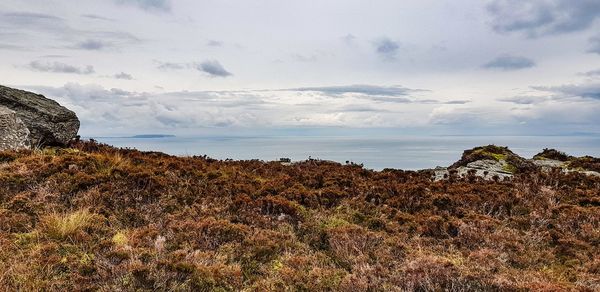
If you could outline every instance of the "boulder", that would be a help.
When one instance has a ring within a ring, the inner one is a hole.
[[[0,151],[10,149],[14,149],[29,148],[29,138],[30,132],[26,126],[18,116],[15,111],[9,109],[3,106],[0,106]]]
[[[28,139],[28,146],[62,146],[66,145],[77,136],[80,124],[79,120],[74,112],[62,106],[56,102],[41,95],[8,87],[0,86],[0,105],[13,111],[20,120],[25,125],[29,132]]]

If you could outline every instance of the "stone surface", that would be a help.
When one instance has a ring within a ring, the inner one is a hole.
[[[29,138],[30,132],[26,126],[17,115],[15,111],[9,109],[3,106],[0,106],[0,151],[10,149],[14,149],[29,148]]]
[[[491,180],[497,177],[501,180],[512,177],[513,175],[512,173],[506,170],[508,165],[507,161],[497,161],[489,159],[484,159],[471,162],[464,166],[457,167],[452,169],[456,170],[456,174],[460,177],[466,177],[471,172],[476,176]],[[433,179],[437,181],[448,178],[450,174],[451,169],[447,168],[439,167],[434,170],[434,175]]]
[[[489,180],[493,179],[497,176],[500,180],[509,179],[514,175],[510,172],[511,166],[507,161],[503,160],[498,161],[491,159],[483,159],[471,162],[464,166],[456,167],[452,166],[447,168],[445,167],[438,167],[432,170],[433,174],[432,179],[436,181],[447,179],[450,177],[450,172],[454,170],[458,177],[467,177],[471,171],[476,176]],[[580,173],[591,176],[596,176],[600,177],[600,173],[595,171],[580,169],[572,169],[568,167],[568,162],[550,159],[531,159],[527,161],[538,167],[543,171],[548,172],[555,168],[559,168],[564,173],[569,173],[571,172]]]
[[[552,169],[553,168],[561,168],[565,166],[566,162],[550,159],[535,159],[531,161],[537,166],[541,167],[543,171],[548,171]]]
[[[38,146],[58,145],[61,146],[68,144],[72,139],[76,137],[80,124],[79,120],[74,112],[62,106],[56,102],[41,95],[8,87],[0,86],[0,105],[14,111],[19,118],[26,126],[29,131],[29,146],[33,147]]]

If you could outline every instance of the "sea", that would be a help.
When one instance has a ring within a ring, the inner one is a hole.
[[[301,161],[309,158],[327,160],[343,163],[351,162],[363,164],[365,168],[376,170],[387,168],[411,170],[425,169],[450,165],[459,159],[464,150],[478,146],[492,144],[509,147],[512,151],[528,159],[545,148],[553,148],[575,156],[589,155],[600,158],[600,136],[432,136],[373,137],[281,136],[191,136],[161,137],[87,137],[117,147],[132,148],[144,151],[158,151],[173,155],[183,156],[204,155],[215,159],[254,160],[271,161],[289,157],[292,161]]]

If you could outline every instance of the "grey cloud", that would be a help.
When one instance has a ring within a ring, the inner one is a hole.
[[[465,104],[471,102],[470,100],[457,100],[443,101],[431,99],[421,99],[409,97],[410,94],[426,91],[422,89],[412,89],[399,86],[357,85],[349,85],[345,86],[335,86],[313,87],[307,87],[284,89],[280,89],[279,91],[312,92],[317,92],[332,97],[342,97],[347,94],[349,94],[356,98],[378,102],[414,104]]]
[[[167,12],[171,10],[171,2],[168,0],[115,0],[120,4],[125,4],[134,5],[141,8],[145,10],[156,11],[160,11]]]
[[[4,27],[5,29],[16,28],[20,30],[23,29],[32,29],[38,31],[48,31],[67,30],[69,29],[64,19],[51,15],[39,13],[21,12],[6,12],[4,13],[0,13],[0,27]]]
[[[10,22],[14,24],[24,26],[29,25],[33,25],[55,23],[61,23],[65,20],[59,17],[47,14],[26,12],[5,12],[0,14],[0,18],[4,21]]]
[[[63,55],[54,54],[52,55],[44,55],[40,57],[42,58],[66,58],[69,56]]]
[[[537,37],[546,35],[566,33],[584,30],[590,27],[596,19],[600,17],[600,1],[594,0],[580,0],[576,1],[568,0],[534,0],[530,1],[514,0],[495,0],[488,4],[487,9],[492,18],[491,24],[493,29],[497,32],[503,33],[512,32],[520,32],[529,37]]]
[[[600,83],[586,83],[588,84],[572,85],[568,85],[549,87],[533,87],[533,88],[541,91],[552,92],[559,95],[559,97],[574,97],[587,98],[591,99],[600,100]]]
[[[0,50],[17,50],[21,51],[24,50],[28,50],[28,48],[21,46],[10,44],[0,44]]]
[[[588,52],[593,53],[600,54],[600,35],[598,36],[592,37],[589,41],[589,47]]]
[[[83,75],[95,73],[93,66],[89,65],[82,67],[78,67],[71,65],[59,62],[47,62],[33,61],[29,64],[29,68],[35,71],[45,72],[62,73],[80,74]]]
[[[133,76],[124,72],[123,72],[116,74],[113,76],[115,79],[132,80],[133,80]]]
[[[596,70],[594,70],[578,74],[581,75],[591,77],[593,77],[600,76],[600,69]]]
[[[357,37],[352,34],[347,34],[341,38],[343,42],[349,45],[355,44],[354,43]]]
[[[262,97],[248,92],[221,92],[201,91],[191,92],[187,91],[160,93],[134,92],[116,88],[107,89],[99,85],[89,84],[68,83],[61,87],[35,86],[24,87],[43,94],[56,100],[74,110],[82,120],[82,129],[84,133],[91,128],[100,127],[95,132],[110,128],[123,128],[130,133],[140,129],[173,128],[181,129],[203,127],[214,127],[220,125],[247,125],[253,123],[254,117],[250,111],[260,110],[259,106],[264,103]],[[196,103],[191,106],[190,102]]]
[[[84,14],[80,16],[85,18],[97,20],[110,21],[114,21],[114,19],[108,18],[103,16],[92,14]]]
[[[307,55],[297,54],[293,54],[292,57],[293,60],[300,62],[305,62],[307,63],[316,62],[318,59],[317,55]]]
[[[533,67],[535,66],[535,62],[528,58],[524,57],[507,55],[503,55],[498,57],[483,65],[484,68],[491,69],[497,69],[509,71],[510,70],[518,70]]]
[[[157,68],[161,70],[176,70],[185,69],[189,65],[181,63],[163,62],[158,62],[158,64]]]
[[[12,31],[10,35],[3,36],[3,39],[21,43],[25,38],[38,39],[42,36],[46,35],[54,39],[70,43],[82,41],[75,46],[71,46],[71,48],[86,49],[96,50],[105,47],[109,44],[114,45],[120,45],[138,43],[142,41],[130,33],[118,31],[102,31],[77,29],[69,26],[65,19],[51,15],[38,13],[20,12],[5,12],[0,14],[0,30],[5,31]]]
[[[223,46],[223,42],[218,41],[214,40],[211,40],[207,42],[207,46],[215,47],[219,47]]]
[[[229,72],[217,61],[215,60],[208,60],[210,61],[205,61],[197,65],[196,68],[198,70],[207,73],[211,76],[218,77],[225,77],[230,76],[233,74]]]
[[[367,95],[365,96],[361,96],[362,99],[366,99],[368,100],[380,102],[397,103],[407,104],[410,103],[415,103],[415,100],[409,98],[403,97],[382,96],[371,96]]]
[[[385,58],[390,59],[392,59],[396,57],[397,51],[398,51],[400,47],[398,43],[392,40],[387,38],[382,38],[384,39],[379,40],[374,43],[375,48],[377,53]]]
[[[388,110],[376,108],[366,105],[356,105],[352,104],[331,110],[331,112],[389,112]],[[316,105],[314,106],[318,106],[320,105]]]
[[[76,45],[75,48],[86,50],[101,50],[111,45],[99,40],[97,40],[89,39],[89,40],[84,41]]]
[[[544,102],[548,100],[546,97],[530,96],[518,96],[514,97],[498,99],[499,101],[512,103],[522,105],[527,105],[538,104]]]
[[[451,104],[459,105],[466,104],[471,102],[471,100],[452,100],[448,101],[442,103],[444,104],[446,104],[453,105]]]
[[[411,89],[400,86],[387,86],[365,85],[349,85],[345,86],[335,86],[313,87],[306,87],[287,89],[285,90],[296,91],[313,91],[320,92],[324,94],[338,95],[345,94],[360,94],[367,95],[390,96],[405,96],[411,93],[420,90]]]

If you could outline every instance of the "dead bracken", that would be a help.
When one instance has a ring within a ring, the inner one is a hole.
[[[218,291],[246,290],[251,291],[367,291],[412,290],[488,291],[565,290],[598,291],[600,284],[600,177],[578,172],[565,172],[559,167],[544,171],[514,157],[508,149],[483,147],[465,154],[463,163],[473,162],[473,156],[510,161],[515,167],[514,175],[509,180],[488,180],[472,175],[433,181],[431,171],[367,170],[360,165],[311,160],[284,165],[278,161],[221,161],[203,157],[176,157],[160,153],[118,149],[91,141],[76,143],[65,149],[54,148],[0,152],[0,290],[53,291],[76,290],[126,291],[135,290]],[[588,169],[599,166],[597,158],[568,158],[570,167]],[[549,159],[564,156],[548,152]]]

